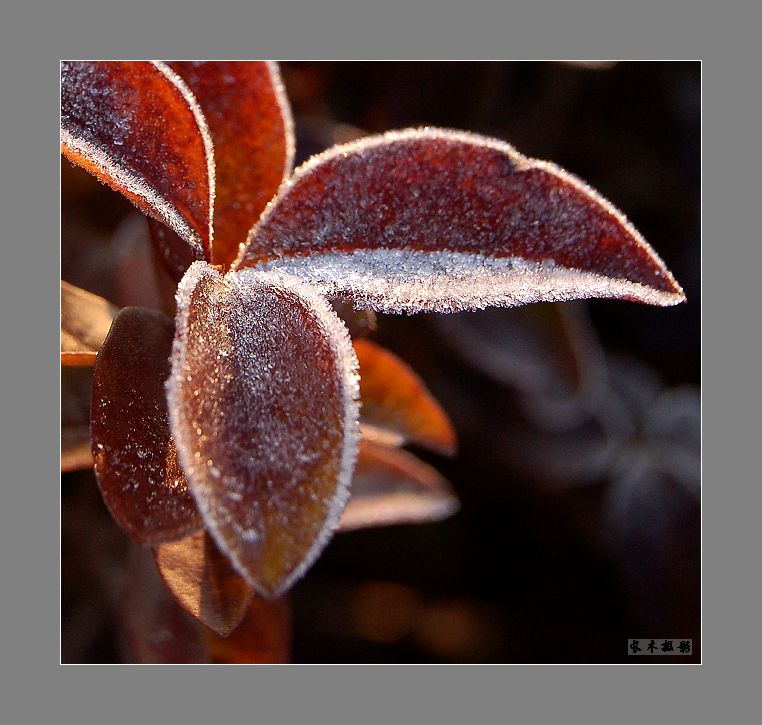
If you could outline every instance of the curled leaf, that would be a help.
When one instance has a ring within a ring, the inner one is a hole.
[[[352,484],[352,495],[342,515],[340,529],[344,531],[373,526],[380,526],[404,523],[416,523],[441,520],[455,513],[460,506],[449,484],[437,471],[408,452],[372,443],[364,440],[360,447],[357,465]]]
[[[61,280],[61,364],[68,366],[82,366],[89,367],[94,365],[97,352],[110,328],[112,320],[118,309],[102,298]]]
[[[215,238],[212,247],[211,262],[228,266],[234,261],[249,230],[291,170],[294,148],[291,114],[276,64],[262,61],[191,61],[169,63],[173,70],[187,83],[198,102],[206,119],[214,146],[216,170],[216,191],[214,217]]]
[[[172,373],[167,386],[172,431],[189,484],[207,527],[221,549],[256,591],[270,598],[285,590],[319,554],[337,526],[347,495],[358,441],[357,363],[346,329],[324,299],[296,280],[276,282],[254,270],[222,276],[212,266],[196,263],[188,270],[177,292],[177,329],[172,360]]]
[[[212,145],[203,115],[185,83],[164,64],[151,62],[103,61],[64,61],[61,65],[61,148],[67,157],[131,200],[145,213],[170,226],[185,243],[167,251],[173,264],[183,263],[187,267],[192,260],[208,257],[211,248],[214,187],[214,167]]]
[[[169,360],[174,332],[172,322],[160,312],[139,308],[124,308],[116,317],[99,353],[94,370],[91,415],[92,448],[96,474],[105,503],[121,527],[139,544],[154,544],[179,538],[201,526],[201,520],[178,461],[174,443],[170,434],[164,384],[170,370]]]
[[[399,444],[411,441],[447,454],[454,453],[456,446],[456,436],[447,415],[412,369],[395,355],[369,340],[357,339],[353,343],[360,367],[361,422],[365,431],[369,425],[372,433],[379,432],[399,437]]]
[[[180,540],[158,545],[154,551],[155,560],[161,577],[180,605],[190,614],[222,637],[228,636],[242,620],[252,596],[252,590],[232,568],[230,562],[219,551],[207,532],[199,531]]]
[[[683,292],[657,255],[621,213],[583,182],[552,164],[526,158],[505,142],[461,132],[426,129],[388,133],[331,149],[298,168],[254,228],[236,266],[260,266],[300,277],[325,293],[352,300],[359,306],[387,312],[449,311],[589,297],[614,297],[667,306],[684,301]]]

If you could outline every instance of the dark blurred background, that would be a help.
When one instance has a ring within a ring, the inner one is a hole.
[[[664,309],[613,301],[544,305],[452,315],[380,316],[374,338],[410,363],[451,416],[461,443],[453,460],[414,451],[450,479],[461,501],[461,511],[446,522],[339,534],[290,595],[294,628],[292,659],[296,662],[624,662],[640,664],[665,658],[627,658],[627,638],[693,639],[695,655],[665,661],[696,662],[700,655],[700,158],[701,67],[699,63],[285,62],[280,65],[297,126],[297,163],[329,146],[364,134],[411,126],[434,125],[475,131],[504,139],[528,156],[551,160],[584,179],[624,212],[666,262],[687,293],[688,304]],[[103,508],[91,472],[64,474],[62,522],[62,661],[113,662],[123,656],[109,587],[116,587],[126,542]],[[123,267],[137,232],[132,206],[63,165],[62,277],[122,304],[140,302],[134,281],[141,257],[136,254],[129,283],[107,268],[117,246]]]

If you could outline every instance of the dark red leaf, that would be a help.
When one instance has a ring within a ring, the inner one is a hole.
[[[189,269],[178,290],[177,330],[168,395],[172,430],[181,462],[206,524],[219,546],[255,590],[270,598],[285,590],[313,561],[333,533],[347,497],[358,440],[357,363],[346,329],[324,299],[296,280],[276,282],[254,270],[222,276],[211,266],[198,262]]]
[[[506,143],[473,134],[430,129],[391,133],[336,147],[302,165],[263,216],[238,261],[238,267],[261,265],[301,277],[326,293],[354,300],[359,306],[392,312],[432,310],[447,311],[587,297],[615,297],[662,305],[681,303],[684,294],[658,256],[619,211],[584,183],[550,163],[525,158]]]
[[[214,194],[214,169],[212,148],[205,120],[187,86],[164,63],[105,61],[100,62],[66,61],[61,64],[61,147],[66,156],[127,197],[145,213],[169,225],[185,242],[180,248],[171,248],[168,262],[188,264],[194,259],[209,258],[212,235],[212,202]]]
[[[286,176],[291,172],[294,146],[291,114],[276,64],[262,61],[202,61],[198,62],[171,62],[171,67],[187,83],[197,100],[207,121],[213,142],[216,168],[216,191],[214,217],[214,241],[212,247],[212,262],[227,267],[234,261],[249,231]]]
[[[96,355],[111,325],[112,319],[119,309],[102,298],[61,280],[61,365],[92,367],[95,363]]]
[[[95,471],[105,501],[114,518],[136,542],[154,544],[178,538],[200,527],[201,520],[178,461],[174,443],[170,434],[164,385],[170,371],[169,359],[174,331],[172,322],[160,312],[138,308],[125,308],[115,318],[110,331],[98,355],[94,372],[91,412],[91,428]]]
[[[453,454],[456,447],[456,436],[448,417],[421,380],[410,367],[391,352],[368,340],[356,339],[353,343],[360,367],[361,423],[371,425],[370,430],[385,433],[397,438],[398,445],[411,441],[444,453]]]
[[[228,636],[241,621],[245,614],[253,593],[249,586],[232,568],[227,558],[221,554],[207,532],[199,531],[180,540],[157,545],[154,552],[157,567],[165,583],[177,601],[188,613],[221,636]]]
[[[344,531],[373,526],[381,526],[404,523],[417,523],[440,520],[458,511],[459,504],[449,484],[437,471],[406,451],[375,444],[364,440],[361,444],[355,474],[353,478],[351,497],[342,515],[340,529]]]

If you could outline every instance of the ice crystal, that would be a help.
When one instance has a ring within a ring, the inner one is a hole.
[[[537,263],[520,258],[492,258],[484,255],[454,252],[372,249],[336,254],[313,254],[308,257],[294,257],[266,263],[259,267],[277,276],[281,274],[298,277],[325,294],[353,301],[359,307],[388,313],[453,312],[497,306],[508,307],[543,301],[560,301],[583,298],[614,298],[634,300],[656,305],[678,304],[682,299],[682,294],[661,291],[637,282],[557,266],[552,259]]]

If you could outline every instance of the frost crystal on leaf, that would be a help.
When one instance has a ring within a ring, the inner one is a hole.
[[[346,500],[358,444],[357,362],[345,328],[323,297],[295,279],[273,278],[253,270],[223,276],[209,266],[198,262],[190,268],[177,290],[178,321],[172,360],[172,374],[167,383],[171,425],[182,464],[202,516],[220,548],[252,586],[264,596],[274,596],[288,587],[314,560],[338,524]]]
[[[491,306],[509,307],[536,302],[553,302],[584,298],[613,298],[633,300],[656,305],[673,305],[683,300],[682,295],[661,291],[639,283],[575,269],[559,268],[552,262],[534,263],[518,258],[496,258],[478,254],[372,249],[346,253],[316,254],[263,264],[259,267],[276,275],[282,273],[300,278],[325,294],[352,301],[360,308],[389,313],[452,312],[485,308]]]
[[[68,62],[61,65],[61,149],[71,161],[82,166],[135,203],[142,211],[172,227],[199,259],[209,252],[211,243],[214,190],[214,166],[212,145],[204,117],[185,83],[164,64],[145,62]]]
[[[505,142],[460,132],[425,129],[391,133],[334,148],[299,167],[268,207],[237,260],[237,267],[263,266],[296,275],[318,286],[324,293],[345,296],[363,306],[390,312],[452,311],[496,305],[505,306],[547,300],[611,296],[658,304],[677,304],[684,295],[660,259],[618,210],[585,184],[552,164],[525,158]]]

